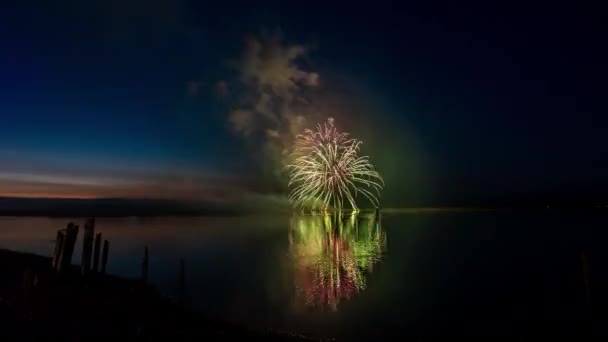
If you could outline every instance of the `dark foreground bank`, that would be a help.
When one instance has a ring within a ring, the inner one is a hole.
[[[173,301],[163,297],[155,290],[143,285],[138,281],[109,276],[102,277],[94,274],[83,277],[75,267],[60,275],[51,271],[51,258],[0,249],[0,324],[4,340],[26,340],[108,341],[114,338],[131,341],[228,340],[260,339],[267,340],[302,340],[302,337],[260,330],[254,331],[209,319]]]

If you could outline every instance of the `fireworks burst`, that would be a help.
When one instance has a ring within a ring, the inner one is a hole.
[[[315,131],[308,129],[296,137],[296,144],[292,163],[287,166],[289,170],[291,192],[289,198],[294,207],[326,210],[332,208],[338,210],[342,209],[344,204],[350,204],[353,210],[357,210],[356,199],[360,193],[375,206],[379,206],[379,192],[382,188],[384,183],[380,175],[369,161],[368,156],[359,156],[359,152],[362,142],[356,139],[349,138],[348,133],[338,132],[331,117],[326,124],[318,124]]]

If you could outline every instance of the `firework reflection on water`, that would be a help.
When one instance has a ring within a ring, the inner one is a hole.
[[[381,261],[383,255],[386,251],[387,241],[386,232],[382,231],[380,215],[374,214],[360,214],[356,211],[343,215],[296,215],[292,217],[289,238],[291,256],[293,260],[296,295],[296,306],[303,306],[324,311],[328,310],[336,311],[341,301],[348,300],[365,289],[367,285],[366,276],[373,271],[374,265]]]

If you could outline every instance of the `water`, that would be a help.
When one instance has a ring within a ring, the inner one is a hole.
[[[535,212],[457,212],[449,211],[384,213],[379,221],[372,212],[338,219],[322,216],[262,216],[219,218],[98,218],[96,228],[110,243],[109,273],[127,277],[139,277],[144,245],[150,248],[150,281],[167,295],[175,295],[180,257],[186,260],[187,296],[191,305],[211,316],[257,328],[269,328],[318,336],[345,337],[372,337],[389,334],[412,335],[500,332],[516,335],[530,329],[560,329],[567,332],[584,318],[585,296],[581,268],[581,252],[586,253],[592,262],[593,304],[605,308],[606,269],[605,230],[608,225],[608,217],[603,211],[565,212],[547,210]],[[69,219],[0,217],[0,247],[50,256],[56,231],[65,226]],[[73,261],[80,262],[80,240]],[[73,219],[82,226],[82,219]]]

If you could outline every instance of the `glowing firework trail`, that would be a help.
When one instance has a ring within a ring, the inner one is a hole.
[[[384,184],[380,175],[369,161],[368,156],[358,156],[362,142],[348,137],[348,133],[339,132],[333,124],[331,117],[323,126],[319,124],[315,131],[308,129],[302,134],[297,136],[295,150],[292,156],[294,161],[287,166],[290,171],[290,180],[289,185],[292,189],[289,198],[290,202],[297,208],[327,209],[332,207],[338,210],[348,203],[353,209],[357,209],[356,198],[360,193],[365,197],[375,206],[379,205],[379,192]]]

